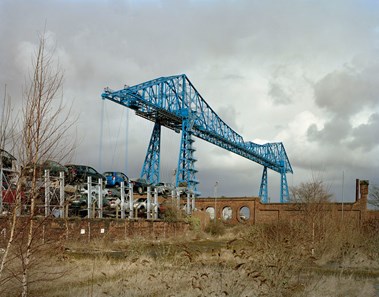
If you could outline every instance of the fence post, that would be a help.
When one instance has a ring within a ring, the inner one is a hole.
[[[91,176],[88,176],[87,179],[87,187],[88,191],[87,204],[87,216],[88,218],[92,218],[92,180]]]
[[[178,190],[176,191],[177,203],[177,208],[180,209],[180,191]]]
[[[196,209],[195,204],[195,195],[196,194],[192,193],[192,212]]]
[[[156,219],[158,218],[158,211],[159,207],[158,202],[158,188],[155,188],[154,191],[154,207],[153,218]]]
[[[60,199],[59,216],[61,218],[65,217],[64,216],[65,195],[64,191],[65,183],[64,176],[64,172],[60,172],[59,182],[60,192]]]
[[[50,212],[50,181],[49,170],[45,170],[44,173],[45,173],[44,178],[45,196],[45,217],[49,216]]]
[[[187,192],[187,197],[186,210],[186,214],[189,215],[191,214],[191,210],[190,199],[190,192]]]
[[[133,189],[133,184],[131,183],[129,183],[129,219],[133,219],[134,207]]]
[[[121,219],[125,219],[125,188],[124,181],[122,181],[121,184],[120,188],[121,192]]]
[[[146,209],[147,215],[147,219],[151,219],[151,188],[149,185],[147,188],[147,205]]]
[[[98,181],[98,217],[101,218],[103,217],[103,193],[102,182],[103,184],[102,178],[99,178]]]

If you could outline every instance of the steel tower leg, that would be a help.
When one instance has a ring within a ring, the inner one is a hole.
[[[197,171],[195,168],[195,162],[197,161],[194,157],[195,148],[193,147],[194,140],[192,136],[190,121],[189,119],[185,119],[182,123],[182,130],[181,143],[179,155],[178,166],[176,178],[176,187],[180,186],[181,183],[187,183],[187,188],[195,194],[197,193],[197,186],[198,182],[195,175]]]
[[[281,172],[281,185],[280,202],[283,203],[288,203],[289,201],[289,193],[287,180],[286,176],[286,172]]]
[[[156,122],[153,130],[148,148],[143,166],[140,177],[146,179],[149,183],[156,184],[160,182],[160,147],[161,129],[161,125]]]
[[[261,199],[263,203],[268,203],[268,186],[267,171],[267,167],[265,166],[263,170],[261,182],[259,194],[259,196]]]

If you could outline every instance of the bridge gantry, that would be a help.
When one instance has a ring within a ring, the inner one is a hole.
[[[185,182],[189,189],[198,195],[197,186],[199,182],[196,177],[195,161],[197,161],[194,155],[195,149],[193,145],[195,136],[199,138],[253,161],[263,166],[263,172],[259,195],[263,202],[268,202],[268,191],[267,168],[277,172],[281,175],[280,202],[288,202],[289,194],[286,173],[294,173],[282,142],[268,143],[261,145],[250,141],[246,142],[243,137],[233,130],[219,117],[202,97],[185,74],[173,76],[162,77],[132,86],[126,86],[122,89],[115,91],[106,87],[101,97],[135,110],[136,114],[155,123],[140,176],[154,184],[160,182],[160,149],[161,125],[179,133],[181,130],[181,140],[176,177],[176,187]]]

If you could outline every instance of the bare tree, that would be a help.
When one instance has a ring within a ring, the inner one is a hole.
[[[18,278],[22,287],[22,296],[28,296],[32,264],[35,259],[35,250],[41,247],[41,243],[36,240],[40,237],[42,222],[35,219],[38,212],[37,203],[42,185],[39,180],[40,174],[38,165],[49,159],[63,158],[69,155],[73,149],[73,143],[65,139],[68,130],[75,122],[69,120],[70,110],[66,111],[63,107],[61,89],[62,91],[63,74],[53,57],[48,51],[45,34],[39,38],[39,45],[34,58],[32,72],[29,78],[29,83],[25,90],[20,137],[18,143],[21,168],[17,185],[17,202],[12,214],[11,233],[7,247],[7,254],[3,258],[0,273],[0,277],[7,262],[7,256],[17,234],[19,241],[17,248],[17,257],[20,261],[22,273]],[[18,219],[18,214],[20,210],[22,190],[27,187],[27,196],[29,207],[26,221],[21,225]],[[15,231],[19,228],[18,233]]]
[[[291,188],[291,197],[292,201],[290,202],[309,204],[317,204],[329,202],[332,195],[328,192],[327,188],[324,183],[321,179],[314,179],[309,182],[302,182],[299,186]]]
[[[316,222],[316,217],[320,216],[321,213],[323,213],[332,196],[329,192],[327,187],[321,178],[313,177],[310,182],[304,182],[297,186],[290,188],[291,194],[291,202],[294,203],[294,207],[303,212],[305,218],[307,218],[312,223]]]

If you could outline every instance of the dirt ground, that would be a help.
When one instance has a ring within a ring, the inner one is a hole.
[[[315,236],[309,236],[309,232],[302,232],[301,226],[279,225],[247,226],[228,228],[217,226],[207,232],[195,230],[182,237],[162,240],[152,240],[141,238],[136,238],[125,241],[109,242],[97,241],[85,245],[77,243],[66,243],[49,255],[38,269],[43,272],[44,278],[39,273],[31,287],[31,296],[50,296],[54,297],[77,296],[313,296],[355,296],[374,297],[379,296],[379,235],[362,230],[352,229],[336,230],[332,233],[316,230]],[[17,296],[17,283],[13,289],[9,283],[3,296]]]

